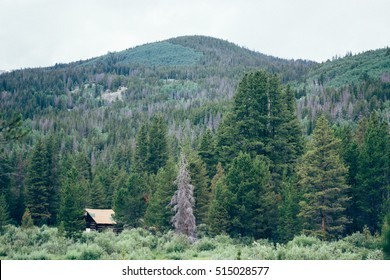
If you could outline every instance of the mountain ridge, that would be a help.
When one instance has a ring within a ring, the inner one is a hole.
[[[250,50],[229,41],[208,36],[198,35],[193,35],[189,36],[182,36],[140,45],[120,51],[114,52],[108,52],[107,54],[95,57],[89,59],[76,61],[68,63],[58,63],[53,66],[45,67],[50,69],[71,66],[89,66],[94,63],[113,64],[136,64],[151,67],[178,66],[246,66],[257,67],[272,64],[276,62],[281,65],[298,63],[312,66],[318,63],[316,62],[304,59],[285,59],[255,51]]]

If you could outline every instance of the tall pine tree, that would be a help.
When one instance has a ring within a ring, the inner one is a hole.
[[[131,173],[128,181],[126,185],[117,189],[114,195],[114,203],[115,219],[119,224],[130,227],[137,227],[143,225],[143,218],[145,214],[146,206],[146,194],[145,185],[144,181],[140,175],[133,173]]]
[[[8,205],[6,201],[5,196],[2,194],[0,194],[0,232],[2,232],[4,226],[9,223],[9,218]]]
[[[207,175],[207,171],[204,163],[198,155],[194,153],[189,153],[188,165],[188,169],[190,174],[191,179],[191,183],[194,187],[194,192],[195,204],[194,213],[196,220],[198,224],[203,224],[207,223],[208,209],[210,201],[210,197],[211,193],[209,183],[209,179]]]
[[[298,169],[299,180],[299,184],[302,188],[303,198],[300,203],[301,209],[299,215],[303,220],[303,228],[305,233],[316,235],[324,239],[331,239],[343,234],[348,223],[349,222],[345,212],[350,197],[346,196],[349,187],[346,182],[347,174],[347,169],[340,157],[339,145],[340,141],[335,137],[333,131],[325,117],[321,116],[316,123],[316,127],[313,133],[313,138],[308,150],[303,157],[302,162]]]
[[[239,84],[233,101],[233,108],[230,114],[227,115],[217,132],[216,141],[216,153],[218,158],[225,167],[241,152],[249,153],[251,156],[262,155],[266,156],[271,160],[270,164],[270,168],[273,178],[273,185],[279,186],[284,175],[290,176],[294,173],[295,163],[298,157],[302,154],[303,148],[303,143],[301,127],[297,117],[295,99],[292,90],[288,87],[283,87],[279,79],[276,75],[268,73],[264,71],[258,71],[244,75]]]
[[[289,85],[283,90],[279,90],[279,98],[274,106],[281,107],[277,110],[275,110],[272,123],[273,125],[271,136],[271,140],[268,145],[269,157],[273,163],[272,172],[273,170],[273,176],[279,183],[285,176],[290,177],[295,174],[296,163],[298,158],[302,155],[304,143],[302,132],[302,128],[298,119],[296,109],[296,103],[294,95]]]
[[[372,232],[378,231],[383,223],[384,216],[390,211],[386,207],[389,200],[390,172],[390,143],[389,128],[388,123],[380,120],[378,113],[373,112],[370,117],[361,143],[358,165],[358,171],[356,176],[357,184],[355,192],[354,191],[357,214],[356,220],[357,228],[360,229],[366,224]]]
[[[136,138],[135,159],[135,163],[137,172],[141,174],[147,172],[148,170],[147,166],[149,157],[149,144],[148,133],[148,129],[146,124],[142,124],[137,133]]]
[[[283,180],[280,188],[280,192],[281,202],[279,203],[278,220],[278,241],[282,242],[286,242],[292,240],[294,236],[300,233],[301,229],[301,222],[298,216],[300,210],[299,203],[301,196],[294,181],[292,180]]]
[[[229,233],[233,235],[250,236],[257,238],[274,238],[276,221],[276,214],[277,201],[276,196],[271,187],[270,182],[270,178],[269,165],[264,157],[257,156],[253,159],[248,153],[239,153],[238,157],[234,159],[230,168],[226,176],[228,202],[227,207],[230,220],[230,224]]]
[[[152,181],[156,186],[156,190],[151,195],[147,208],[145,215],[145,223],[150,227],[155,227],[159,230],[165,230],[171,228],[171,222],[170,222],[172,214],[171,208],[169,206],[170,201],[175,192],[177,188],[174,183],[177,175],[177,169],[176,165],[173,160],[174,159],[169,159],[164,167],[159,169],[158,173]]]
[[[350,202],[347,207],[347,215],[351,220],[351,224],[348,226],[347,231],[348,234],[352,234],[354,232],[362,230],[363,226],[359,224],[359,211],[357,207],[357,198],[359,195],[359,190],[357,182],[357,178],[359,161],[359,148],[356,140],[356,136],[353,132],[351,126],[340,126],[335,132],[337,137],[341,140],[340,145],[340,154],[348,168],[347,183],[350,187],[348,194],[351,198]]]
[[[49,174],[49,170],[50,166],[48,162],[48,158],[47,151],[44,144],[42,140],[40,139],[35,146],[33,150],[32,155],[30,162],[28,177],[27,194],[27,205],[30,210],[33,219],[36,225],[40,225],[47,224],[51,216],[50,209],[50,197]]]
[[[49,212],[51,213],[51,217],[49,223],[52,224],[57,224],[57,215],[59,210],[60,204],[60,179],[58,175],[58,163],[57,144],[53,135],[46,138],[44,142],[47,157],[46,162],[48,170],[47,169],[48,175],[46,184],[49,192]]]
[[[208,218],[208,222],[209,232],[214,235],[222,234],[228,232],[230,221],[228,210],[227,211],[228,197],[227,188],[225,180],[225,176],[223,172],[222,166],[219,164],[218,172],[213,179],[213,189],[212,196],[209,208]]]
[[[64,229],[66,236],[71,237],[76,237],[80,236],[81,232],[85,227],[85,223],[83,215],[86,205],[86,199],[85,195],[87,187],[85,186],[86,180],[84,179],[80,180],[80,175],[75,167],[71,167],[63,181],[62,185],[60,206],[59,217],[60,226]]]
[[[207,129],[202,137],[200,142],[198,154],[206,165],[207,173],[207,174],[210,180],[213,177],[216,164],[217,164],[215,158],[215,145],[212,133],[210,129]]]
[[[148,137],[149,141],[147,163],[149,173],[157,174],[159,168],[163,167],[168,159],[168,145],[167,134],[168,130],[167,125],[165,121],[162,116],[156,114],[152,119],[150,126]]]

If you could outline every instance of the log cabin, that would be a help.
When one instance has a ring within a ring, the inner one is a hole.
[[[84,216],[86,223],[86,230],[87,232],[92,231],[98,231],[100,232],[107,229],[111,230],[116,231],[116,223],[113,217],[115,213],[112,209],[92,209],[88,208],[86,209],[85,210]]]

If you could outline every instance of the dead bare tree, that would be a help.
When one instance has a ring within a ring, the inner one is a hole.
[[[178,188],[171,200],[170,205],[173,206],[173,210],[175,213],[171,220],[176,229],[176,233],[186,235],[190,241],[194,241],[196,238],[196,224],[195,217],[193,213],[193,209],[195,204],[195,200],[193,195],[194,187],[191,183],[191,180],[189,172],[187,168],[187,161],[185,156],[182,152],[181,156],[179,168],[179,172],[175,182]]]

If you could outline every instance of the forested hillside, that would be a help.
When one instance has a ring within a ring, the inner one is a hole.
[[[0,158],[0,226],[4,236],[17,229],[6,225],[13,224],[26,230],[34,225],[58,227],[58,234],[77,242],[85,226],[82,217],[84,208],[113,208],[119,227],[129,229],[143,227],[150,234],[162,234],[172,230],[190,237],[190,243],[199,238],[227,235],[238,240],[252,240],[267,239],[271,242],[287,244],[303,233],[314,237],[312,243],[334,241],[360,231],[368,238],[375,239],[367,250],[377,250],[388,231],[390,178],[390,57],[388,48],[334,59],[321,64],[304,60],[286,60],[258,53],[215,38],[199,36],[185,36],[141,46],[82,61],[45,68],[25,69],[0,74]],[[278,258],[278,249],[268,258]],[[356,253],[353,258],[364,258],[364,254]],[[9,256],[8,248],[0,253]]]
[[[301,83],[297,86],[298,110],[299,115],[308,130],[308,133],[312,133],[313,123],[318,112],[324,112],[334,120],[338,122],[348,121],[350,123],[356,123],[364,116],[375,110],[379,112],[382,117],[388,121],[390,120],[390,105],[389,101],[390,81],[390,50],[387,48],[364,52],[357,55],[348,54],[344,57],[336,57],[325,63],[313,67],[307,75],[305,83]]]

